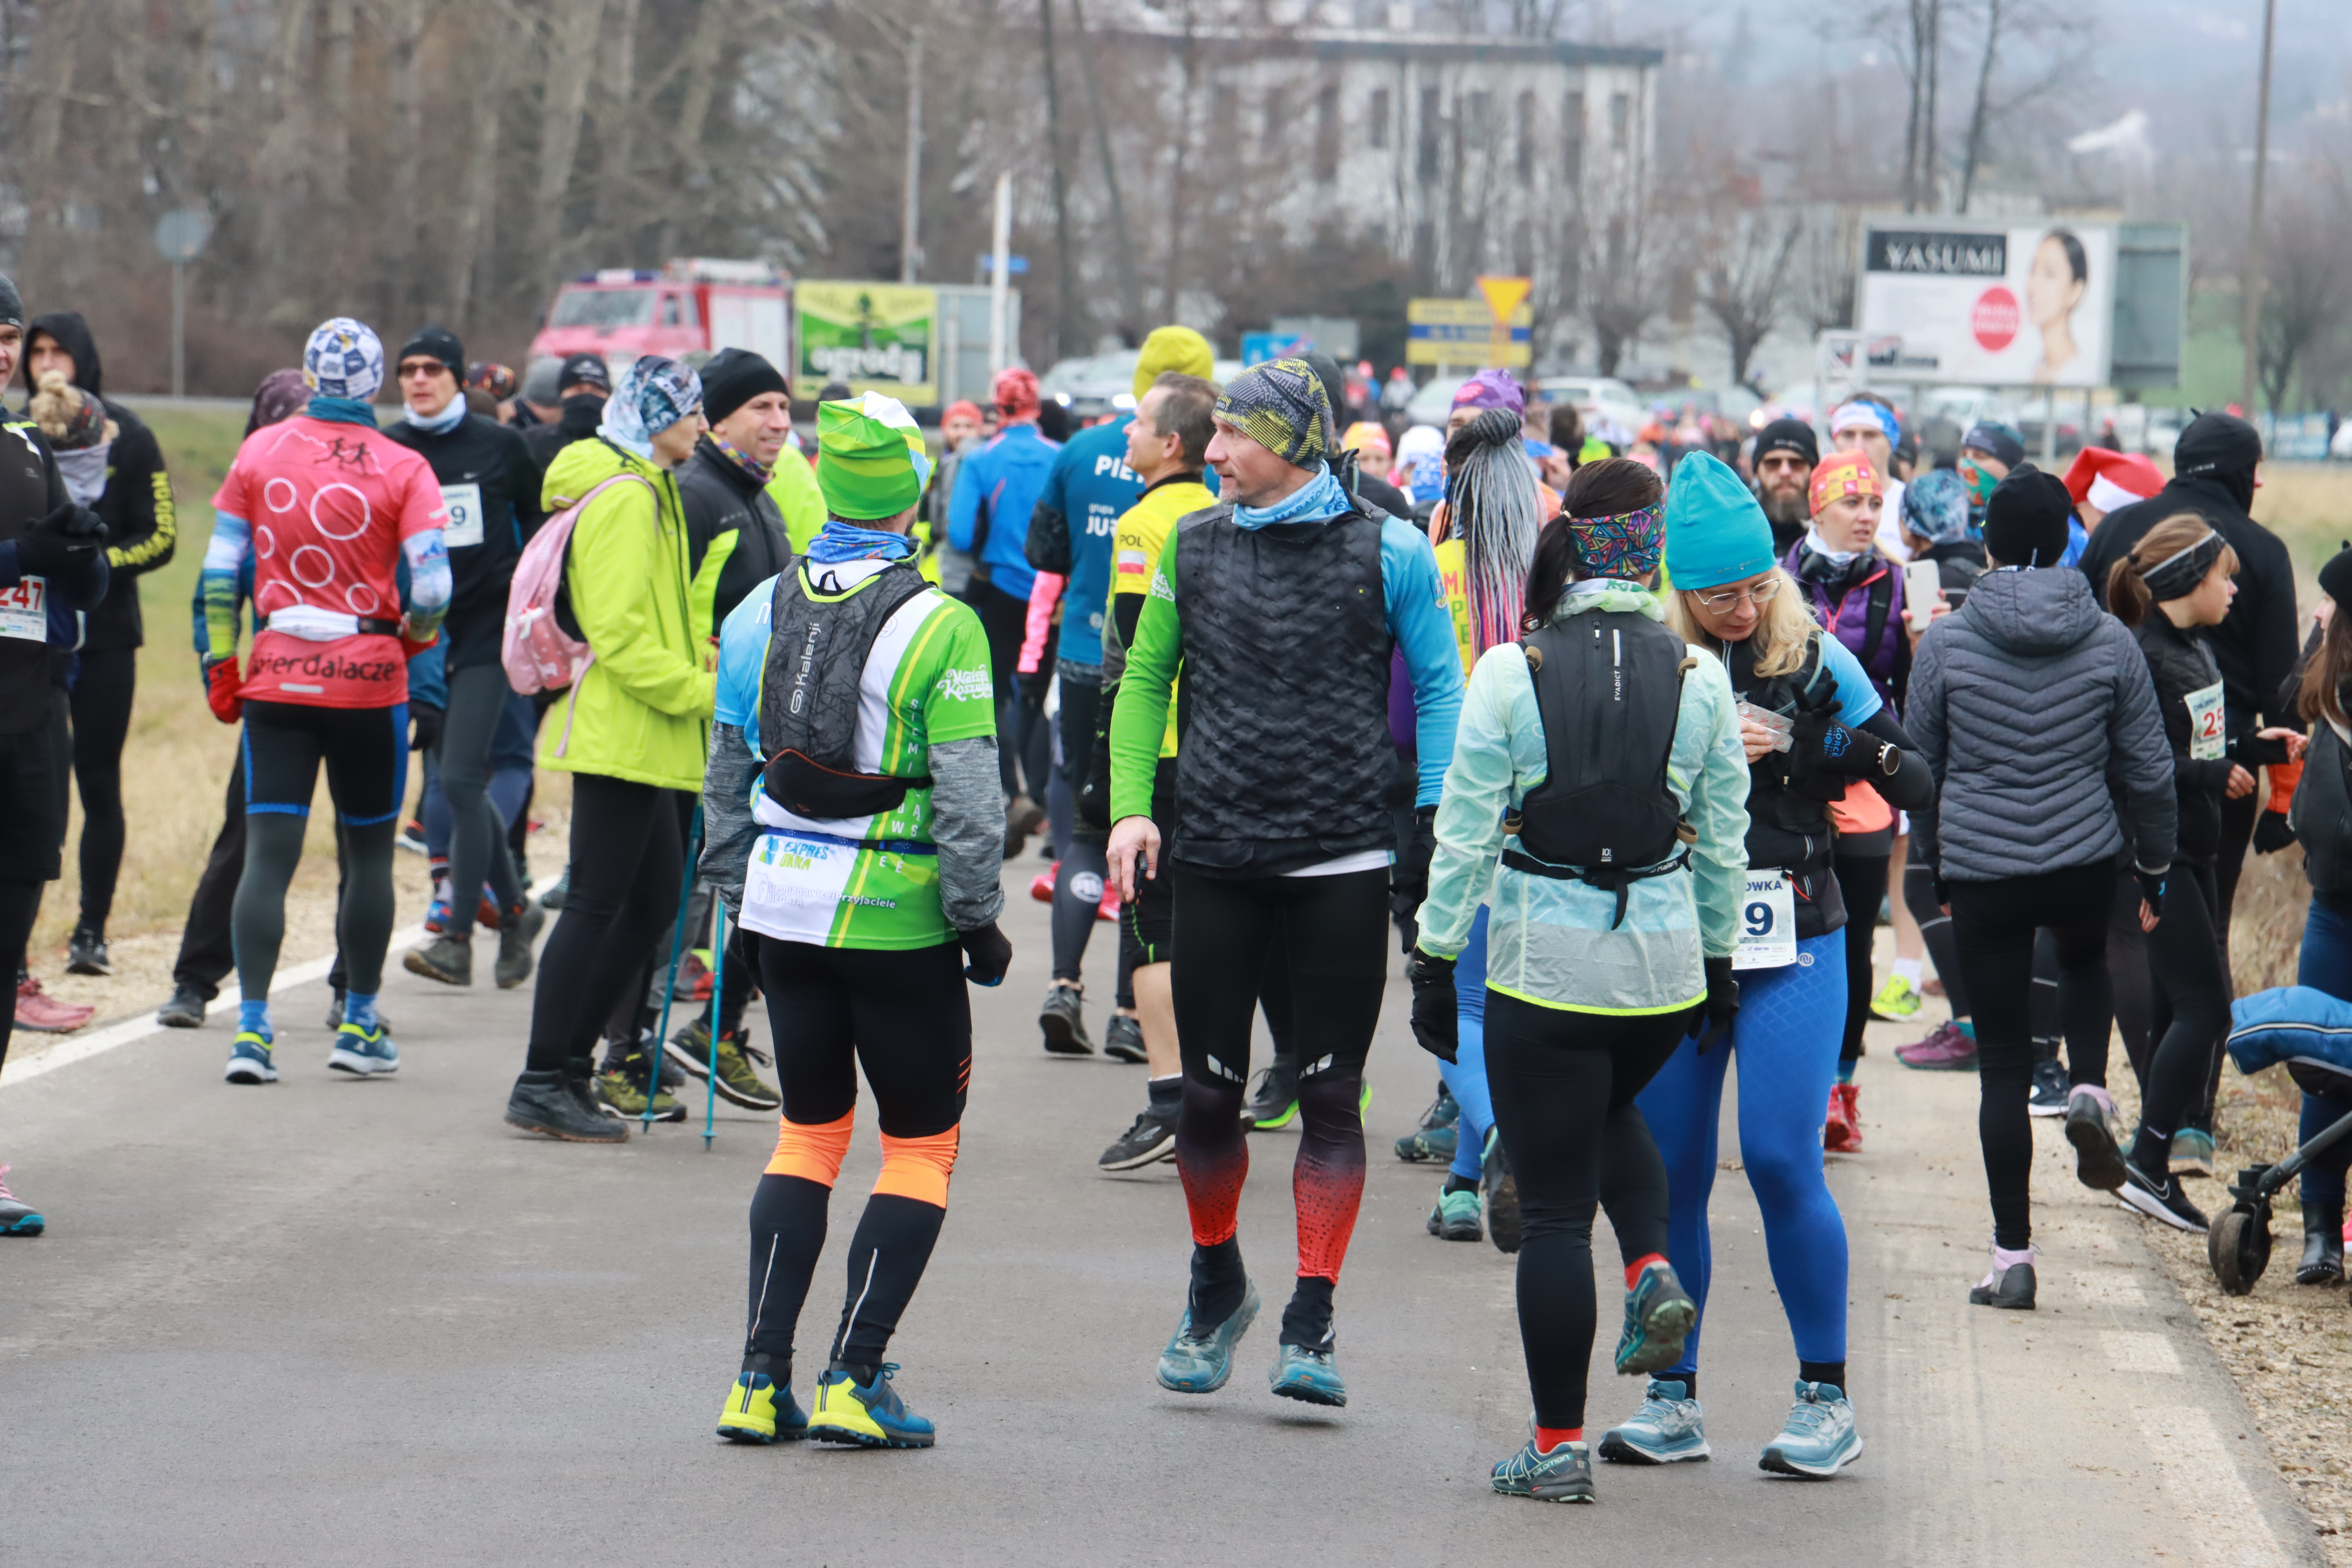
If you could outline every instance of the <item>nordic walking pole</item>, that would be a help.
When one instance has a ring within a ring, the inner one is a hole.
[[[662,973],[663,995],[656,1039],[646,1060],[646,1107],[640,1117],[643,1130],[648,1131],[653,1122],[654,1101],[659,1087],[660,1056],[666,1047],[667,1021],[677,970],[683,946],[687,911],[697,879],[703,819],[701,804],[698,797],[688,837],[679,905],[668,962]]]
[[[722,895],[714,887],[713,982],[709,1044],[709,1073],[706,1081],[706,1124],[704,1135],[706,1152],[710,1152],[715,1133],[715,1108],[718,1047],[724,1005],[724,970],[727,942],[727,912]]]

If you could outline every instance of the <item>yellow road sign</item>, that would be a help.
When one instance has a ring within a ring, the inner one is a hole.
[[[1531,363],[1532,313],[1523,287],[1507,317],[1509,337],[1503,339],[1496,312],[1485,299],[1423,298],[1408,301],[1409,337],[1406,358],[1409,363],[1464,367],[1491,366],[1525,367]],[[1524,284],[1527,279],[1501,279]]]

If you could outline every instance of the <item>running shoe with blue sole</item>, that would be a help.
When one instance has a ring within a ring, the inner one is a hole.
[[[1697,1309],[1669,1264],[1660,1261],[1646,1267],[1633,1289],[1626,1293],[1623,1322],[1615,1353],[1615,1366],[1621,1376],[1653,1373],[1673,1365],[1682,1355],[1685,1341],[1697,1318]]]
[[[1643,1403],[1632,1418],[1604,1434],[1599,1451],[1601,1458],[1613,1462],[1652,1465],[1709,1459],[1712,1452],[1704,1434],[1702,1404],[1687,1396],[1687,1384],[1680,1381],[1653,1378],[1646,1387]]]
[[[240,1031],[235,1038],[225,1075],[226,1081],[234,1084],[256,1085],[278,1081],[278,1075],[274,1064],[271,1040],[254,1031]]]
[[[46,1225],[45,1216],[31,1205],[16,1197],[9,1189],[5,1179],[10,1167],[0,1164],[0,1237],[38,1237],[45,1233]]]
[[[1547,1452],[1539,1452],[1532,1437],[1516,1455],[1493,1466],[1491,1474],[1493,1489],[1499,1494],[1561,1503],[1592,1503],[1596,1499],[1590,1447],[1582,1441],[1562,1443]]]
[[[835,1363],[819,1379],[814,1391],[814,1407],[807,1419],[807,1436],[814,1440],[867,1447],[927,1448],[935,1445],[936,1434],[933,1423],[908,1411],[893,1383],[898,1363],[882,1363],[872,1384],[860,1384],[850,1371]]]
[[[1766,1471],[1808,1479],[1827,1479],[1859,1457],[1864,1446],[1856,1430],[1853,1406],[1841,1389],[1826,1383],[1796,1382],[1795,1401],[1782,1430],[1763,1450],[1759,1468]]]
[[[332,1069],[362,1077],[392,1075],[399,1069],[398,1047],[381,1021],[369,1026],[345,1022],[339,1027],[328,1065]]]
[[[1337,1371],[1332,1351],[1281,1343],[1269,1373],[1270,1390],[1277,1396],[1330,1407],[1342,1407],[1348,1403],[1344,1381]]]
[[[800,1409],[786,1385],[780,1384],[765,1373],[745,1372],[740,1374],[727,1399],[716,1433],[722,1437],[736,1443],[762,1444],[799,1440],[809,1436],[809,1416]]]
[[[1191,1394],[1212,1394],[1223,1386],[1231,1374],[1233,1352],[1260,1310],[1260,1298],[1253,1283],[1245,1281],[1243,1301],[1223,1322],[1208,1331],[1196,1332],[1189,1306],[1160,1359],[1156,1374],[1160,1385],[1171,1391]]]

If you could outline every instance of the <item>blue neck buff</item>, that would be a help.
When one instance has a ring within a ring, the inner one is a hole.
[[[467,408],[464,396],[453,396],[439,415],[429,416],[420,416],[412,408],[404,410],[405,422],[414,428],[430,434],[445,434],[456,428],[467,417]]]
[[[1319,464],[1316,477],[1288,497],[1270,508],[1256,509],[1236,504],[1233,521],[1241,528],[1254,530],[1281,523],[1324,521],[1349,511],[1353,506],[1347,493],[1327,464]]]
[[[855,560],[875,558],[895,561],[912,557],[915,543],[908,534],[863,527],[856,523],[829,517],[804,552],[809,559],[820,564],[834,564]]]
[[[320,395],[312,395],[304,410],[308,416],[324,421],[355,424],[373,429],[377,427],[377,421],[373,405],[363,400]]]

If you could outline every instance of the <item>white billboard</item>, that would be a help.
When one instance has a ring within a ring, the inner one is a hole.
[[[2114,226],[2053,221],[2021,226],[1973,223],[1966,219],[1908,216],[1865,221],[1858,314],[1874,383],[1955,383],[1993,386],[2097,387],[2108,384],[2117,250]]]

